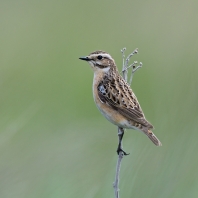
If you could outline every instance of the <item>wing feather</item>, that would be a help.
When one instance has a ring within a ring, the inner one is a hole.
[[[122,78],[119,80],[119,84],[117,81],[106,78],[98,84],[98,95],[101,101],[112,107],[113,109],[117,111],[128,119],[136,122],[150,129],[154,128],[153,127],[146,119],[136,97],[129,86]]]

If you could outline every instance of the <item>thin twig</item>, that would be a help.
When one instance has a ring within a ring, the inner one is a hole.
[[[120,152],[119,155],[117,162],[116,171],[115,181],[113,185],[114,189],[115,197],[118,198],[119,198],[119,175],[121,166],[121,162],[123,158],[124,155],[123,152]]]
[[[133,63],[126,68],[124,69],[127,70],[130,68],[135,66],[135,65],[139,62],[135,61]]]
[[[115,196],[115,198],[119,198],[119,176],[121,164],[122,158],[123,160],[124,153],[121,151],[120,150],[118,157],[116,168],[116,173],[115,180],[113,184]],[[123,65],[122,69],[123,77],[126,81],[127,78],[127,69],[125,68],[126,66],[124,58],[125,58],[124,52],[126,49],[127,48],[123,48],[121,51],[122,53],[123,61]],[[124,131],[124,129],[120,127],[118,127],[118,135]],[[121,149],[122,147],[122,142],[121,144]]]
[[[136,71],[140,68],[142,67],[142,63],[140,62],[139,66],[136,67],[137,61],[135,61],[130,65],[128,66],[130,59],[133,55],[138,53],[138,49],[136,49],[130,54],[128,56],[125,62],[125,56],[124,51],[125,53],[126,48],[124,48],[121,50],[123,61],[122,72],[124,80],[127,82],[127,77],[128,69],[131,68],[132,68],[132,70],[129,83],[131,86],[133,76]],[[115,180],[113,184],[115,196],[115,198],[119,198],[119,177],[121,165],[121,162],[123,158],[124,154],[122,151],[120,151],[118,157],[116,168],[116,171]],[[124,129],[120,127],[118,127],[118,137],[119,135],[119,134],[124,132]],[[122,141],[121,143],[121,149],[122,147]]]
[[[123,78],[125,75],[125,56],[124,51],[125,53],[126,48],[124,48],[121,50],[123,61],[122,71],[123,73]]]
[[[136,68],[135,64],[133,65],[132,63],[133,67],[132,65],[132,70],[129,82],[130,87],[131,86],[134,73],[139,69],[141,68],[143,64],[142,63],[141,61],[137,67]],[[135,62],[137,63],[136,60]]]
[[[128,69],[127,71],[128,64],[130,60],[130,59],[133,55],[138,53],[138,49],[135,49],[131,54],[130,53],[126,59],[125,63],[123,67],[124,67],[124,70],[123,75],[124,73],[123,77],[126,82],[127,82],[127,77]]]

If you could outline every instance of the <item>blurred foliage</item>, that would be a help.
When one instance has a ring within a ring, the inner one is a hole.
[[[198,1],[185,1],[128,1],[64,1],[60,0],[54,1],[24,1],[2,0],[0,8],[0,88],[1,92],[0,107],[0,198],[42,198],[83,197],[87,198],[114,197],[112,185],[114,178],[116,162],[117,129],[102,117],[95,106],[92,96],[92,72],[88,65],[78,60],[78,57],[85,55],[95,50],[104,50],[111,53],[120,69],[122,62],[120,48],[127,47],[126,54],[139,47],[139,54],[132,59],[143,62],[143,68],[136,73],[132,85],[133,89],[139,100],[147,118],[155,127],[155,133],[164,145],[160,148],[155,147],[145,136],[140,133],[128,130],[124,138],[124,147],[126,151],[132,153],[123,160],[121,172],[120,193],[121,198],[128,197],[154,197],[163,198],[172,197],[177,198],[198,197],[198,160],[194,152],[197,150],[198,86],[198,73],[197,62],[198,44],[197,37],[198,33],[197,18]]]

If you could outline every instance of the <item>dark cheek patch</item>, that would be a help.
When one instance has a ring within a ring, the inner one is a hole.
[[[107,66],[96,64],[97,67],[101,69],[108,67],[109,66]]]

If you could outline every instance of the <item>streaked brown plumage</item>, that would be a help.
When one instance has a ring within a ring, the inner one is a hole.
[[[138,101],[135,95],[132,90],[128,84],[119,73],[116,66],[114,59],[107,53],[103,51],[94,51],[89,56],[81,58],[80,59],[88,61],[92,68],[94,72],[93,88],[93,92],[94,100],[98,108],[101,112],[109,121],[118,126],[123,128],[134,129],[144,132],[155,145],[159,146],[163,145],[161,143],[153,133],[151,130],[153,129],[153,125],[149,123],[146,119]]]

